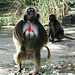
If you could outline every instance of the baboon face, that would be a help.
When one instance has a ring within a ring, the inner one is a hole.
[[[32,21],[36,20],[37,18],[37,14],[36,16],[35,9],[33,8],[28,8],[27,11],[27,20]]]
[[[49,20],[52,22],[54,22],[55,18],[56,18],[55,15],[53,15],[53,14],[49,16]]]

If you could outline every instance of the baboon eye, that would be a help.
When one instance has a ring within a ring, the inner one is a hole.
[[[32,9],[31,9],[32,11],[34,10]]]
[[[30,11],[30,9],[27,10]]]

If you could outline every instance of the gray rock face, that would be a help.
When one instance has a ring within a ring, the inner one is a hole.
[[[69,24],[75,24],[75,14],[67,14],[69,15],[65,15],[62,19],[62,25]]]

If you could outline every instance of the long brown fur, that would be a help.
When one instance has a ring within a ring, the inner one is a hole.
[[[39,8],[33,7],[32,8],[34,9],[35,8],[35,15],[37,15],[37,18],[31,25],[34,31],[33,35],[34,33],[34,35],[32,39],[29,39],[30,37],[27,38],[26,33],[25,35],[26,31],[25,30],[27,29],[24,29],[28,26],[30,26],[30,22],[29,24],[27,16],[29,16],[27,12],[28,9],[31,8],[31,6],[29,7],[25,10],[25,12],[23,18],[23,20],[20,20],[16,25],[14,29],[13,35],[13,39],[15,46],[17,50],[18,51],[14,54],[14,58],[15,62],[19,65],[19,71],[20,73],[22,68],[21,67],[21,62],[23,61],[30,60],[34,63],[36,72],[39,72],[41,63],[41,56],[40,51],[43,46],[44,48],[44,45],[46,45],[48,41],[48,37],[46,32],[42,25],[39,21],[40,17],[39,11],[37,9]],[[48,47],[46,47],[48,51],[47,59],[51,58],[50,57],[50,51]],[[22,48],[23,47],[26,49],[22,50]],[[31,35],[30,32],[29,35]]]

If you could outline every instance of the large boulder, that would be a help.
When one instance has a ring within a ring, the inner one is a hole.
[[[75,1],[70,1],[72,2],[65,2],[69,5],[67,6],[74,7],[75,5]]]
[[[75,14],[67,14],[69,15],[65,15],[62,19],[62,25],[69,24],[75,24]]]

